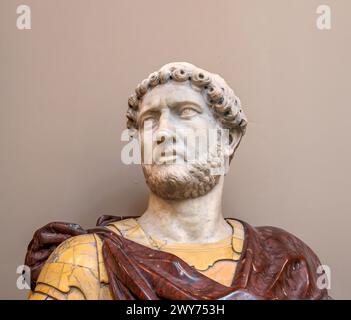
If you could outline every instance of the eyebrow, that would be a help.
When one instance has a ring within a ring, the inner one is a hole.
[[[201,105],[194,101],[188,100],[183,100],[181,101],[176,101],[169,103],[168,107],[171,109],[178,108],[179,108],[185,105],[191,105],[196,107],[200,109],[200,111],[203,111],[203,107]],[[159,106],[147,106],[146,109],[141,112],[140,111],[139,117],[141,117],[145,114],[149,113],[150,112],[158,111],[160,109]]]
[[[177,108],[181,107],[185,105],[192,105],[199,108],[202,112],[203,109],[201,105],[194,101],[188,100],[183,100],[181,101],[175,101],[170,103],[169,106],[171,108]]]

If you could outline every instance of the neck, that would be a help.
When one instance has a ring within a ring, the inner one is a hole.
[[[142,216],[138,218],[138,222],[146,233],[152,237],[170,243],[206,243],[218,241],[232,235],[232,228],[224,219],[222,213],[222,193],[224,180],[222,175],[217,185],[209,192],[203,196],[195,198],[183,200],[169,200],[161,198],[150,192],[148,207]]]

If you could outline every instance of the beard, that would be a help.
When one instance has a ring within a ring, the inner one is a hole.
[[[211,174],[211,168],[218,168],[218,162],[197,161],[196,162],[179,164],[143,164],[143,171],[147,184],[152,192],[162,198],[170,200],[183,200],[203,196],[209,192],[218,184],[220,176]]]

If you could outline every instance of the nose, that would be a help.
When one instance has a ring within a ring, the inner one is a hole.
[[[169,119],[170,115],[167,111],[166,113],[162,113],[159,120],[159,125],[158,130],[156,134],[156,138],[157,144],[161,144],[166,141],[173,140],[171,141],[176,142],[176,134],[174,130],[174,127],[171,121],[173,120]]]
[[[175,133],[170,130],[166,129],[162,129],[158,131],[156,135],[156,140],[158,145],[163,143],[163,142],[172,140],[173,143],[177,142],[176,141],[176,137]]]

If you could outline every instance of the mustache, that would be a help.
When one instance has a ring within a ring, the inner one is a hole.
[[[153,159],[157,161],[159,159],[162,157],[167,156],[167,157],[172,156],[177,156],[185,160],[186,156],[185,149],[183,146],[176,146],[170,145],[172,146],[162,145],[157,145],[153,150]]]

